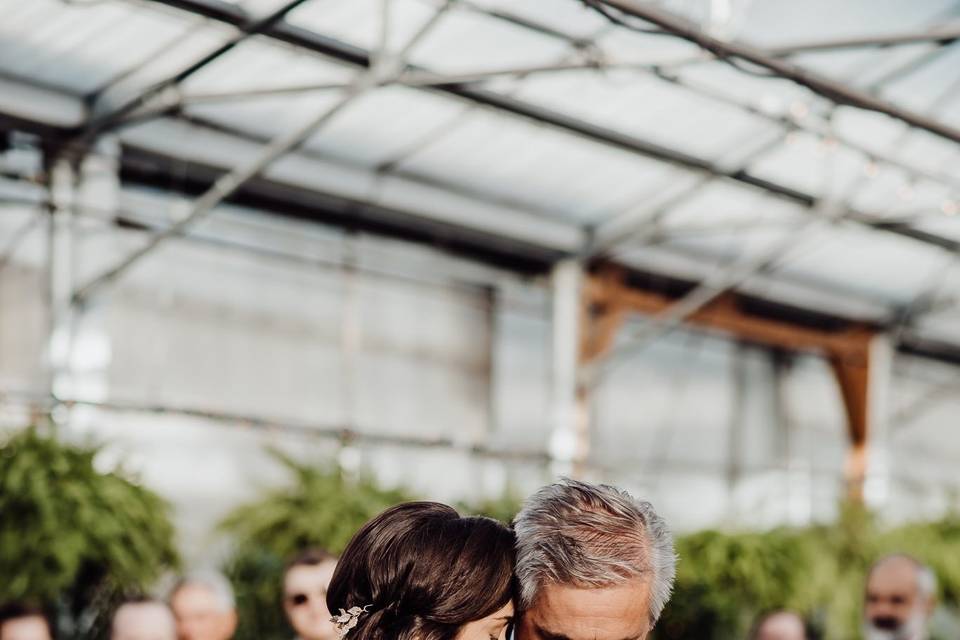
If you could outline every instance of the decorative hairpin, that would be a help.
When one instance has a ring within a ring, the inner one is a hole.
[[[353,628],[357,626],[359,618],[372,605],[367,605],[363,607],[354,606],[347,610],[341,608],[338,615],[331,617],[330,620],[335,626],[338,634],[338,638],[342,640]]]

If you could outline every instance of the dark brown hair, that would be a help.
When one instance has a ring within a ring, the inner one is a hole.
[[[325,549],[315,547],[302,550],[287,560],[284,569],[284,574],[288,573],[292,568],[300,566],[317,566],[329,561],[337,561],[337,557]]]
[[[358,607],[368,607],[348,636],[350,640],[453,640],[463,625],[489,616],[507,604],[513,595],[514,536],[511,530],[497,521],[483,517],[461,517],[452,507],[432,502],[410,502],[390,508],[369,522],[357,532],[342,555],[328,590],[327,605],[331,612]]]
[[[41,618],[44,622],[51,637],[54,637],[53,627],[50,617],[44,609],[31,603],[23,602],[11,602],[0,605],[0,632],[2,632],[2,627],[6,622],[24,618],[37,617]]]

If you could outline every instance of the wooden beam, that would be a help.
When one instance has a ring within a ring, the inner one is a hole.
[[[744,341],[793,352],[810,352],[825,358],[829,363],[836,379],[845,409],[850,448],[845,473],[849,497],[862,501],[867,462],[867,449],[871,419],[870,403],[872,366],[871,344],[878,331],[866,325],[853,323],[836,330],[818,329],[752,314],[740,307],[736,293],[727,292],[688,316],[685,320],[691,324],[732,335]],[[626,283],[625,272],[618,267],[602,266],[584,282],[585,326],[581,352],[582,363],[588,363],[603,355],[612,345],[627,312],[655,315],[665,312],[678,300],[666,294],[633,287]]]

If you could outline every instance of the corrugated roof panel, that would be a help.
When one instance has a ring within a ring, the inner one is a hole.
[[[520,85],[518,96],[549,108],[576,116],[594,123],[708,159],[719,159],[759,138],[777,130],[777,126],[735,107],[713,101],[639,71],[618,70],[609,72],[579,71],[539,75],[528,79]]]
[[[524,18],[575,37],[586,38],[608,28],[610,24],[604,17],[579,2],[571,2],[567,0],[539,0],[535,2],[518,2],[514,0],[472,0],[471,4],[482,9]],[[437,0],[423,0],[437,6]]]
[[[325,128],[307,142],[305,146],[370,167],[408,157],[437,137],[441,136],[465,116],[466,106],[438,95],[395,86],[382,88],[371,92],[356,100]]]
[[[568,44],[519,26],[478,13],[453,9],[441,18],[434,28],[412,52],[411,62],[440,72],[459,73],[554,63],[570,56],[571,48]]]
[[[379,49],[382,24],[382,0],[323,0],[303,4],[288,15],[287,21],[296,26],[310,29],[371,51]],[[412,38],[434,13],[433,8],[417,0],[391,0],[388,33],[388,44],[393,52]]]
[[[592,143],[543,127],[532,127],[525,121],[476,110],[459,126],[405,163],[406,168],[423,174],[447,178],[454,182],[514,200],[582,222],[596,222],[630,204],[671,175],[669,166],[616,149]]]
[[[927,287],[947,262],[948,255],[938,248],[922,245],[909,239],[889,234],[872,232],[861,227],[846,225],[833,227],[829,233],[822,234],[814,245],[783,267],[783,271],[836,283],[868,295],[881,296],[895,303],[904,304]]]
[[[746,12],[737,36],[762,45],[775,46],[798,42],[820,41],[830,39],[865,36],[871,34],[880,35],[929,25],[931,19],[948,11],[955,11],[956,4],[951,0],[913,0],[906,2],[899,0],[878,0],[837,2],[833,0],[810,0],[800,3],[789,0],[767,0],[747,3]],[[672,0],[674,4],[681,4],[684,0]]]
[[[918,217],[940,216],[942,207],[951,199],[951,190],[941,184],[923,180],[911,180],[899,171],[889,170],[868,181],[853,200],[853,205],[859,210],[888,217],[901,217],[907,220]]]
[[[134,63],[155,53],[158,47],[169,40],[192,21],[181,14],[146,9],[125,3],[102,3],[70,5],[49,0],[32,0],[34,10],[14,12],[12,19],[0,21],[0,39],[3,43],[0,53],[0,66],[21,76],[25,76],[75,92],[88,92]]]
[[[253,90],[257,91],[298,86],[331,83],[347,83],[355,77],[356,72],[319,56],[283,45],[262,36],[258,36],[245,41],[195,74],[182,85],[186,95]],[[283,97],[295,102],[305,94],[290,94]]]
[[[698,189],[692,196],[673,207],[663,217],[661,222],[663,230],[670,231],[713,229],[711,235],[719,236],[725,233],[737,234],[749,225],[766,228],[794,225],[810,214],[800,206],[771,197],[758,190],[727,182],[714,182]]]
[[[864,155],[837,144],[834,140],[800,132],[792,132],[785,138],[783,143],[757,159],[751,164],[750,171],[757,176],[789,186],[812,195],[834,199],[846,197],[850,188],[863,176],[868,160]]]

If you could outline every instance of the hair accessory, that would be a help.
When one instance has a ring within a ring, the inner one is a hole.
[[[363,607],[354,606],[347,610],[341,608],[338,615],[331,617],[330,620],[336,627],[339,639],[345,638],[351,629],[357,626],[359,618],[372,605],[367,605]]]

